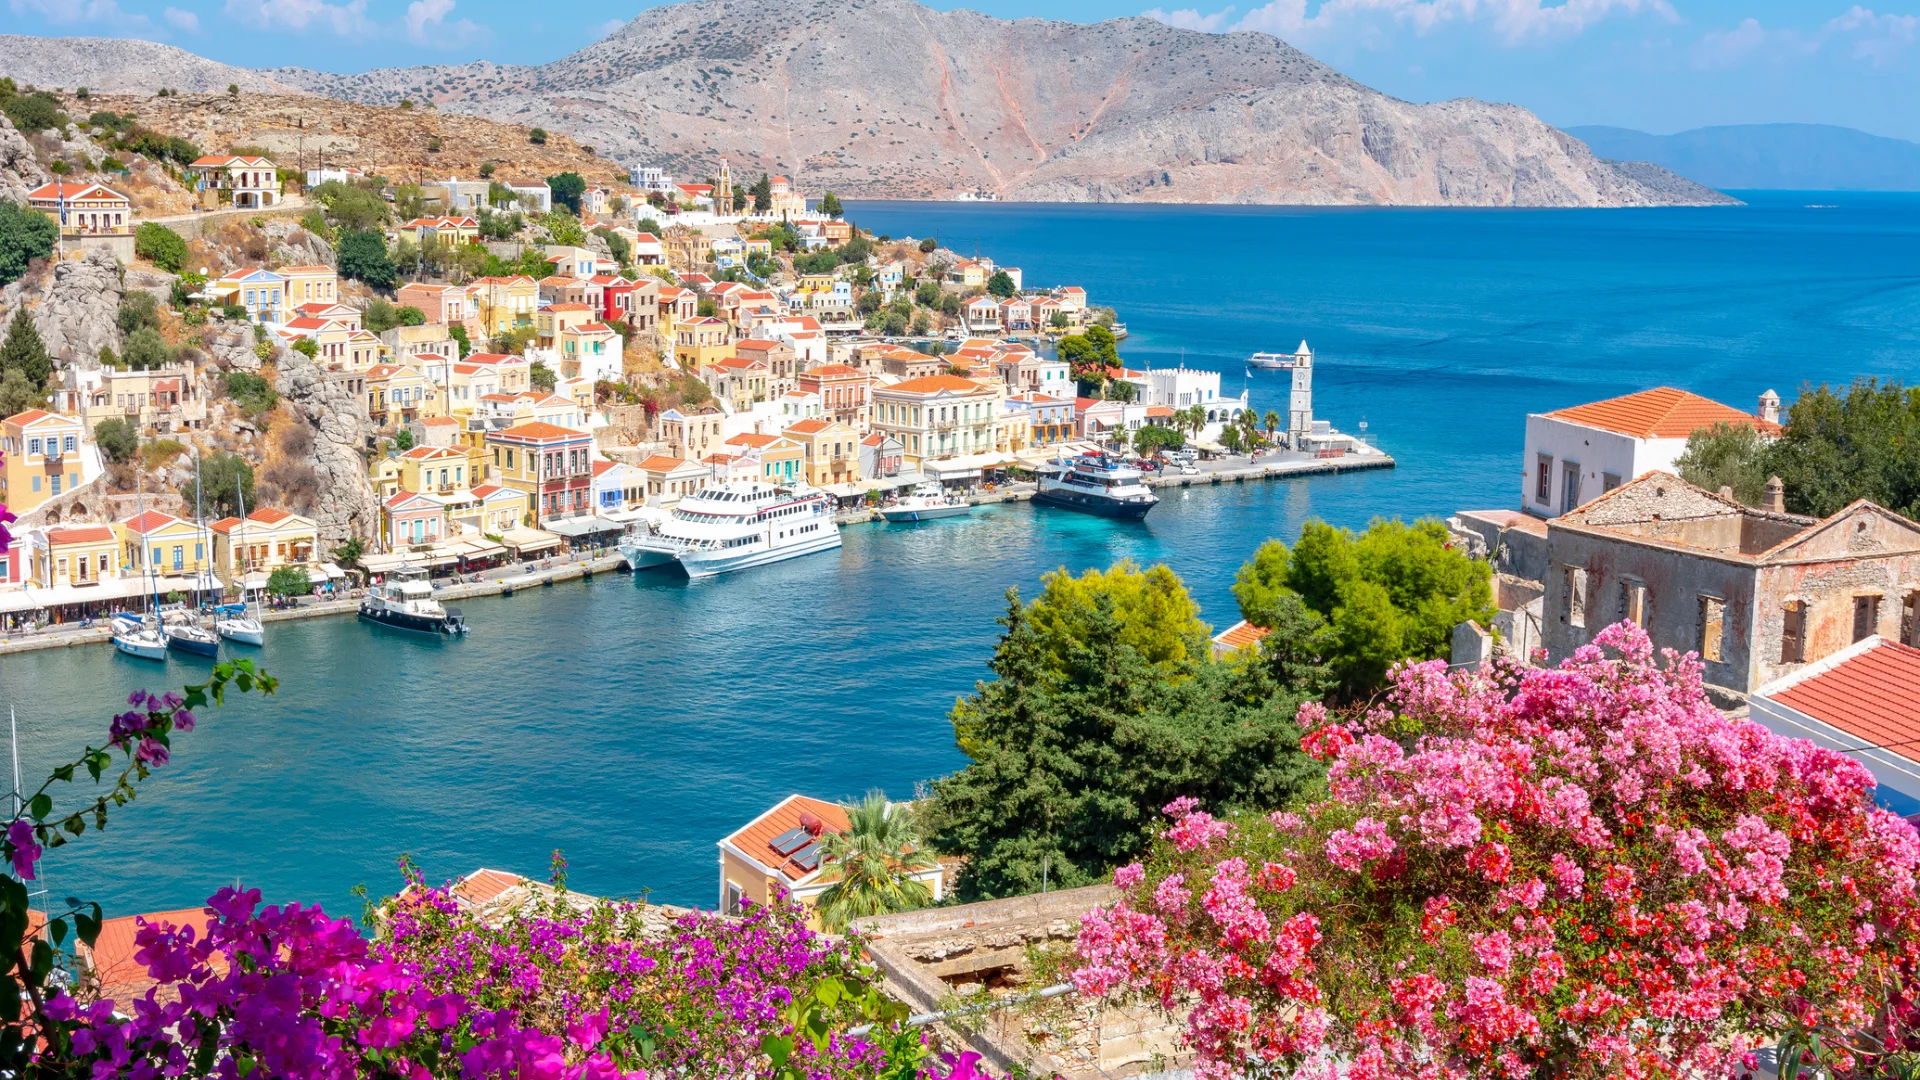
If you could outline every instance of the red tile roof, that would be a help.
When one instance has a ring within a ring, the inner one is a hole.
[[[1638,438],[1686,438],[1694,432],[1722,424],[1752,427],[1769,434],[1777,434],[1781,429],[1779,425],[1760,420],[1755,416],[1689,392],[1669,387],[1661,387],[1619,397],[1549,412],[1547,416]]]
[[[1765,696],[1859,738],[1866,745],[1894,747],[1901,756],[1920,761],[1920,650],[1887,639],[1822,671],[1803,678]]]
[[[171,524],[179,523],[180,519],[164,513],[150,510],[125,520],[122,524],[131,531],[142,534],[150,533]]]

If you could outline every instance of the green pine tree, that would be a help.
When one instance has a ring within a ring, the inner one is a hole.
[[[45,388],[53,370],[52,360],[25,307],[17,311],[9,327],[5,343],[0,348],[0,372],[19,371],[33,389],[41,390]]]

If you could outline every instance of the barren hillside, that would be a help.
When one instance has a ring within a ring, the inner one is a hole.
[[[501,180],[542,177],[571,168],[596,185],[626,179],[625,169],[611,161],[594,157],[568,136],[553,132],[544,146],[530,144],[528,128],[449,111],[356,104],[300,93],[182,94],[161,97],[93,92],[87,102],[66,101],[69,111],[105,110],[136,115],[140,123],[169,135],[183,136],[206,152],[226,152],[237,146],[264,147],[282,167],[347,166],[402,182],[477,176],[482,163],[497,163]]]
[[[282,68],[250,74],[268,83],[362,103],[434,102],[442,109],[567,132],[622,162],[655,162],[683,176],[703,176],[725,155],[739,172],[786,171],[804,188],[873,197],[937,196],[978,187],[1014,199],[1337,204],[1595,206],[1722,202],[1725,197],[1653,167],[1619,168],[1521,108],[1464,99],[1424,105],[1389,99],[1264,33],[1200,34],[1137,17],[1094,24],[996,19],[965,10],[939,12],[906,0],[695,0],[648,9],[608,39],[537,68],[484,63],[380,70],[352,76]],[[154,80],[158,60],[101,72],[64,48],[65,70],[48,66],[35,39],[0,38],[0,71],[65,72],[65,81]]]

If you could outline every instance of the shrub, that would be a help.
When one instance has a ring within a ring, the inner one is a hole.
[[[279,400],[270,382],[259,375],[241,371],[231,371],[225,375],[225,393],[254,418],[272,410]]]
[[[536,145],[544,145],[548,139],[548,134],[543,128],[535,127],[529,131],[528,138],[529,142]]]
[[[164,366],[172,357],[171,351],[156,329],[143,325],[125,338],[122,354],[122,359],[129,368],[137,370],[153,369]]]
[[[482,164],[479,169],[479,175],[481,179],[490,179],[495,173],[497,168],[494,162],[489,161]]]
[[[938,249],[938,239],[930,237],[921,240],[918,246],[919,250],[923,253],[930,254]]]
[[[95,424],[94,432],[95,442],[105,456],[112,462],[123,463],[130,460],[139,447],[138,431],[134,424],[121,417],[113,417]]]
[[[389,256],[384,239],[377,231],[347,232],[342,238],[337,250],[338,268],[340,276],[361,281],[375,289],[390,289],[397,280],[397,272]]]
[[[24,205],[0,199],[0,285],[8,284],[22,276],[32,260],[46,258],[52,251],[58,238],[57,227],[49,216]]]
[[[274,569],[270,575],[266,584],[266,591],[273,595],[281,597],[296,597],[310,594],[313,586],[306,566],[296,565],[284,565]]]
[[[117,324],[123,335],[130,334],[144,327],[158,328],[160,324],[159,304],[152,294],[141,290],[129,290],[123,294],[117,313]]]
[[[1846,1047],[1830,1062],[1858,1077],[1892,1075],[1853,1055],[1901,1048],[1912,1028],[1889,1032],[1888,997],[1903,981],[1920,914],[1914,891],[1920,840],[1902,819],[1872,804],[1873,777],[1853,758],[1718,712],[1702,694],[1700,665],[1689,655],[1658,668],[1645,632],[1622,622],[1554,670],[1501,666],[1450,674],[1442,660],[1399,668],[1386,704],[1342,725],[1314,705],[1300,709],[1304,748],[1330,762],[1327,795],[1286,812],[1216,820],[1187,797],[1166,806],[1173,820],[1144,862],[1115,871],[1122,900],[1083,918],[1072,981],[1086,995],[1182,1004],[1199,1077],[1341,1074],[1356,1080],[1401,1076],[1598,1078],[1737,1076],[1759,1044],[1813,1034]]]
[[[0,108],[20,132],[27,134],[64,127],[69,123],[68,117],[61,111],[58,99],[44,90],[10,96]]]
[[[185,241],[180,235],[164,225],[154,222],[142,222],[135,231],[135,253],[166,272],[178,272],[187,261],[188,249]]]

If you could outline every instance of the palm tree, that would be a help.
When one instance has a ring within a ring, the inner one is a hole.
[[[1182,418],[1185,426],[1196,439],[1206,423],[1206,411],[1204,405],[1194,404],[1186,409]]]
[[[1277,411],[1269,409],[1265,414],[1263,419],[1269,442],[1274,441],[1274,436],[1281,423],[1281,418]]]
[[[1238,424],[1243,430],[1246,442],[1251,446],[1259,444],[1259,426],[1257,414],[1251,408],[1240,412],[1237,418]]]
[[[937,866],[934,856],[921,845],[904,807],[890,804],[882,791],[870,791],[859,803],[846,805],[849,829],[828,836],[823,843],[823,864],[837,867],[840,878],[821,892],[815,907],[828,931],[841,932],[855,919],[924,907],[932,903],[931,890],[911,875]]]

